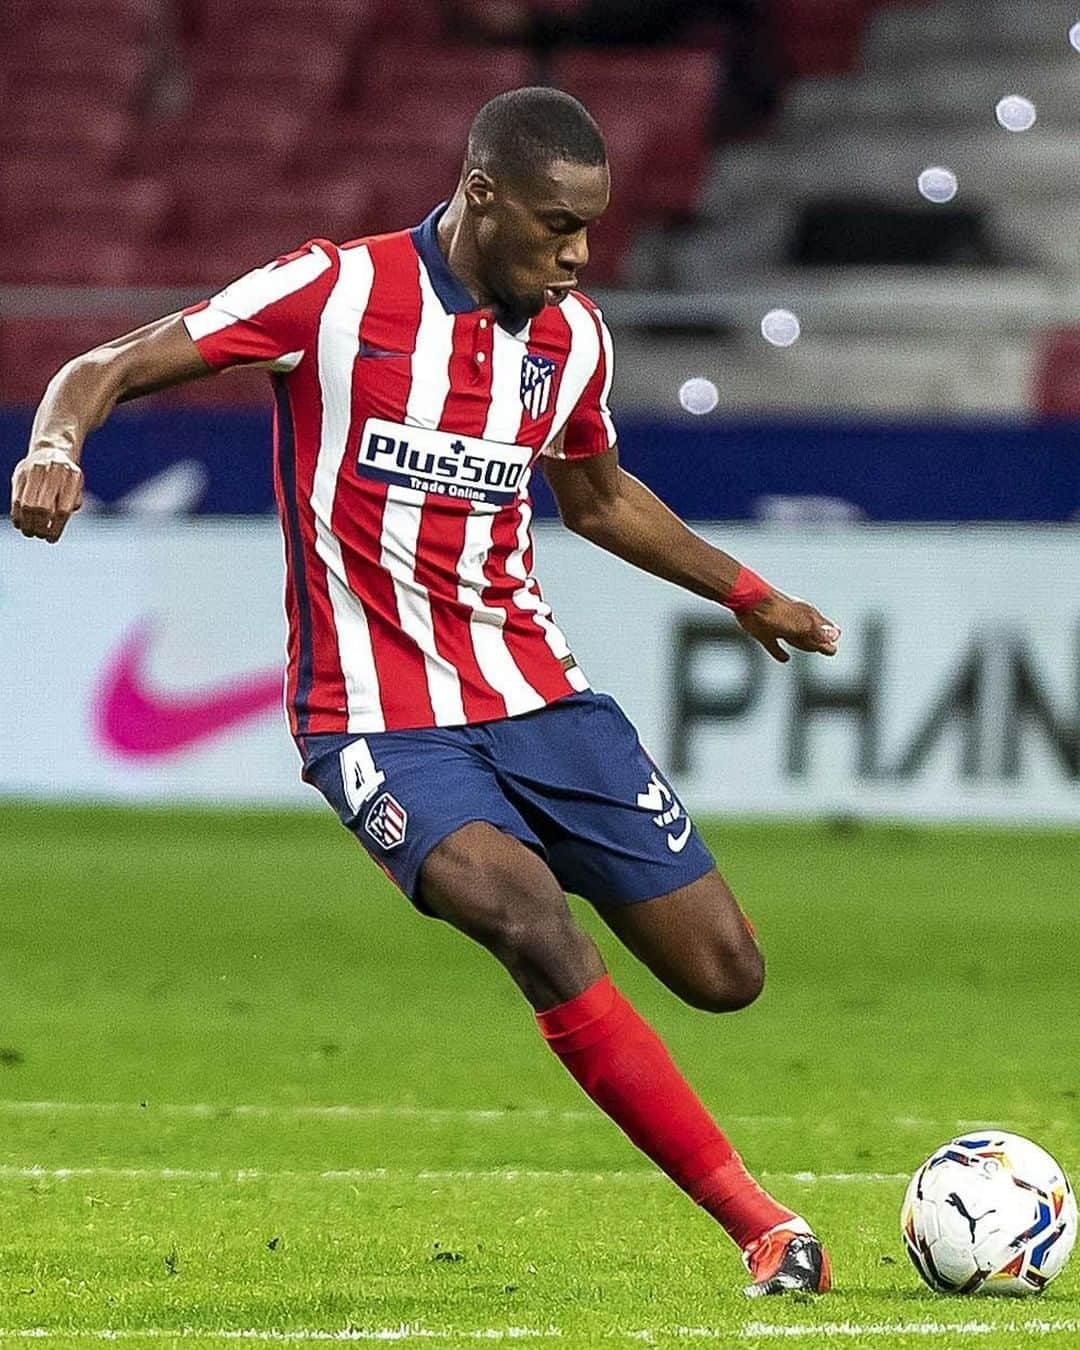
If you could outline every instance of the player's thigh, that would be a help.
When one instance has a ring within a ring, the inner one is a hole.
[[[531,926],[557,925],[571,920],[563,890],[538,849],[487,822],[477,821],[463,825],[441,840],[426,856],[419,873],[417,891],[426,908],[489,947],[509,947],[521,941],[524,931]]]
[[[714,869],[698,879],[666,895],[631,904],[595,905],[599,914],[626,946],[680,997],[692,1005],[710,1011],[730,1011],[747,1005],[759,995],[764,981],[764,962],[751,926],[720,873]]]
[[[462,826],[431,850],[420,869],[418,899],[425,910],[439,916],[485,947],[502,962],[535,1009],[543,1010],[572,999],[602,976],[605,967],[594,943],[574,920],[560,884],[536,850],[484,821]]]
[[[422,913],[432,913],[421,898],[420,873],[427,858],[445,840],[466,825],[484,821],[503,837],[513,837],[525,849],[542,846],[506,796],[490,766],[477,751],[471,729],[435,729],[370,734],[305,736],[303,778],[321,791],[344,825]]]

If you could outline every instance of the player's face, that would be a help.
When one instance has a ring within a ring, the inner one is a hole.
[[[578,282],[578,275],[588,262],[587,228],[606,210],[611,189],[608,166],[588,166],[557,161],[528,186],[507,185],[495,189],[487,211],[483,215],[477,234],[485,288],[508,310],[526,317],[534,317],[547,305],[558,305]]]

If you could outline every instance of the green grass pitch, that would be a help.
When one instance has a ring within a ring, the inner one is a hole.
[[[754,1170],[813,1221],[832,1249],[837,1291],[824,1299],[745,1301],[738,1255],[717,1228],[644,1160],[588,1102],[541,1043],[526,1007],[495,962],[445,927],[417,916],[329,815],[42,808],[5,805],[0,824],[0,1342],[82,1346],[107,1339],[198,1346],[342,1339],[455,1347],[491,1341],[556,1346],[905,1347],[1080,1346],[1080,1258],[1039,1301],[939,1299],[920,1286],[897,1237],[903,1178],[938,1144],[972,1122],[994,1122],[1035,1137],[1080,1178],[1080,1071],[1077,1064],[1080,835],[712,824],[707,837],[758,929],[770,964],[766,994],[748,1011],[717,1019],[681,1006],[580,908],[624,989],[656,1026]]]

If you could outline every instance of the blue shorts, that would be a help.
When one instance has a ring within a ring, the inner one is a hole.
[[[446,837],[470,822],[487,822],[524,843],[545,860],[563,888],[600,905],[633,903],[659,897],[698,879],[714,868],[713,859],[669,784],[643,748],[631,723],[611,697],[587,691],[568,696],[530,714],[461,727],[416,729],[360,735],[324,734],[303,736],[298,743],[304,762],[301,777],[321,791],[345,825],[421,911],[429,914],[418,893],[419,872],[428,853]]]

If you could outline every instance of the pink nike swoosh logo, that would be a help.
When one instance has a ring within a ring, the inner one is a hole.
[[[93,705],[94,730],[101,743],[121,758],[146,759],[168,756],[206,741],[280,704],[282,696],[281,672],[249,674],[195,693],[169,694],[150,689],[145,678],[145,668],[152,639],[152,624],[145,619],[133,627],[106,665]]]

